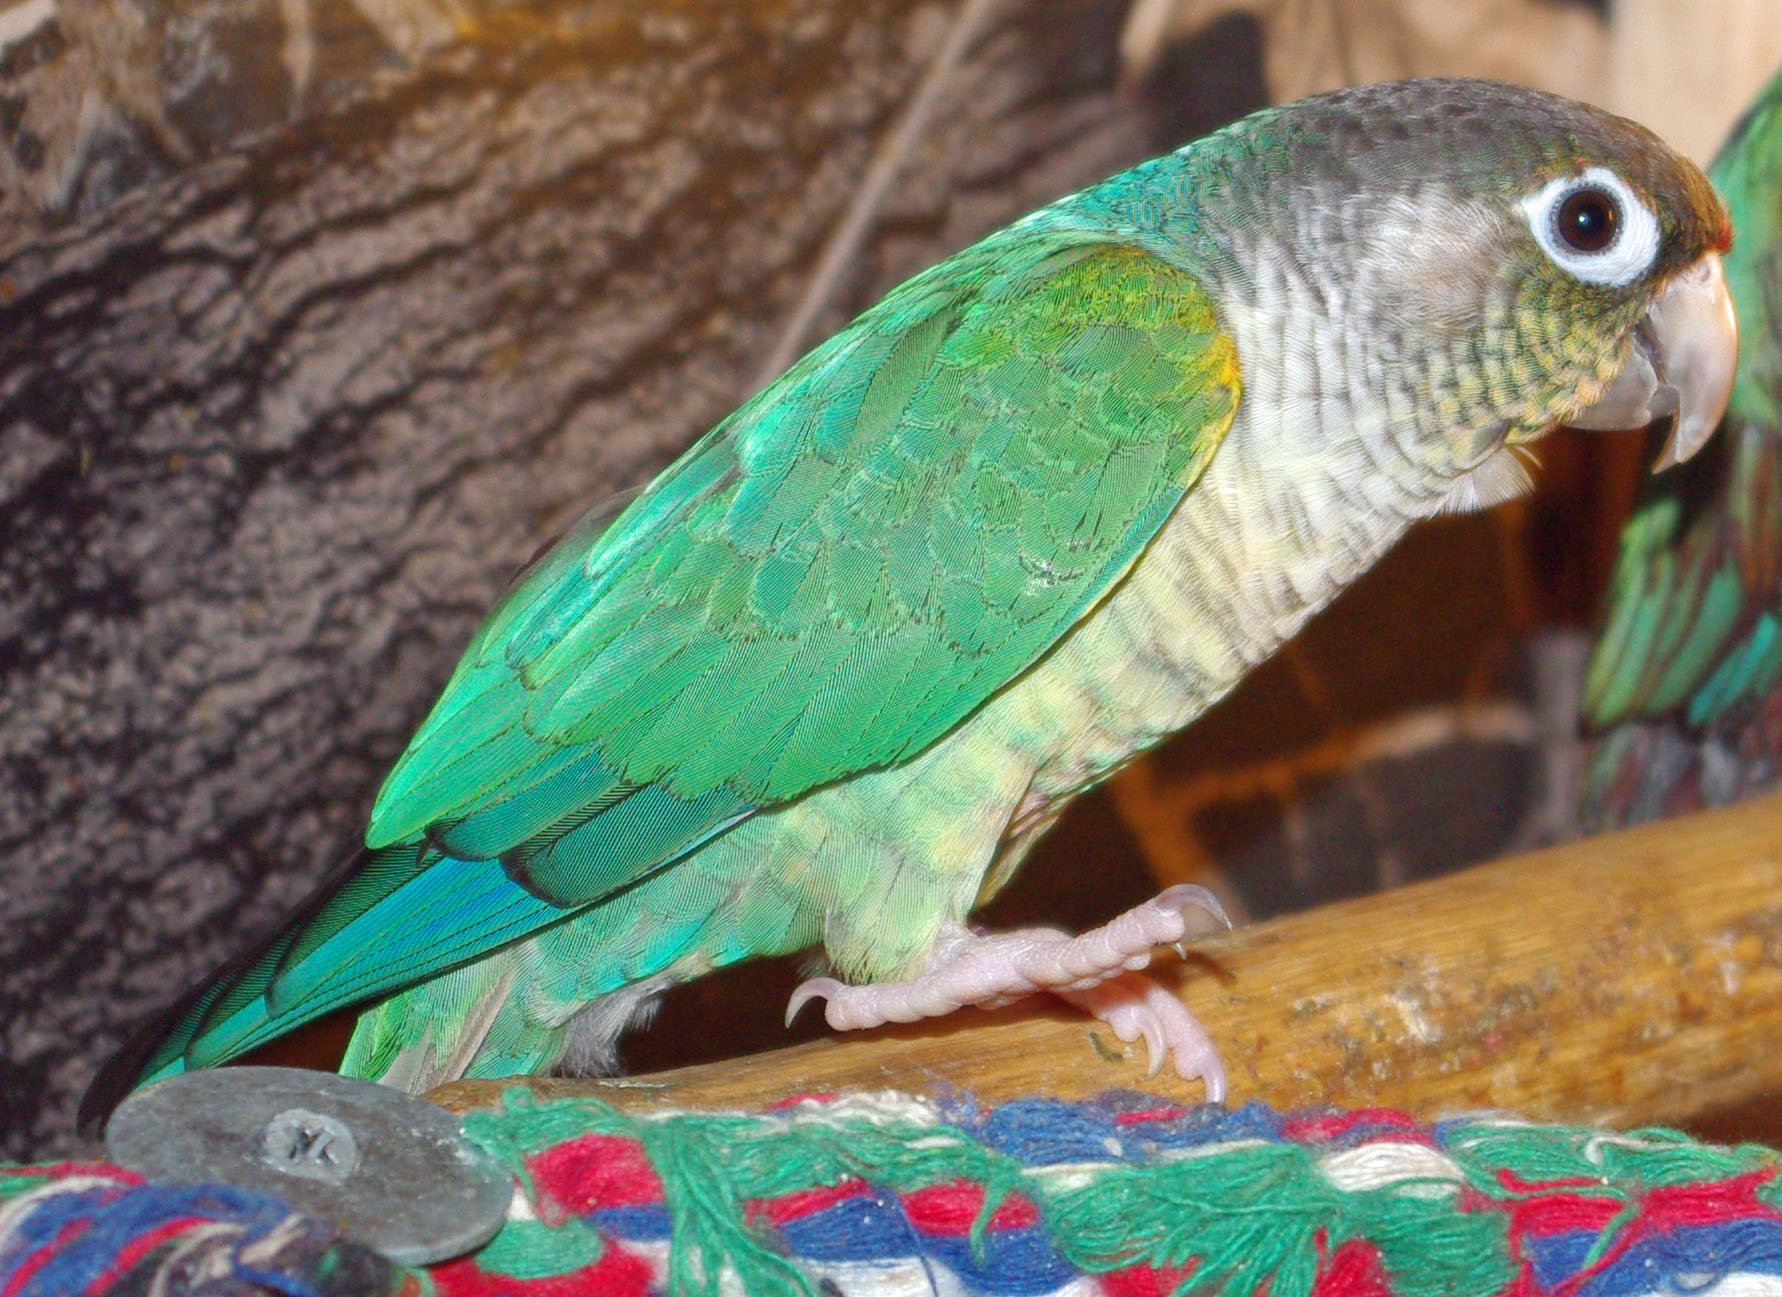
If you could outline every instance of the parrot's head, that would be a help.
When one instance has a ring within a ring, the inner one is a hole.
[[[1239,334],[1258,331],[1288,350],[1286,372],[1266,378],[1282,402],[1321,402],[1327,429],[1333,392],[1341,390],[1350,426],[1373,425],[1385,449],[1417,461],[1451,507],[1477,507],[1514,494],[1527,482],[1517,451],[1555,425],[1625,429],[1672,421],[1661,466],[1693,454],[1724,411],[1736,362],[1736,328],[1719,260],[1732,241],[1727,211],[1700,170],[1635,123],[1573,101],[1493,82],[1424,79],[1341,91],[1265,112],[1229,129],[1224,145],[1190,162],[1207,192],[1221,258],[1240,283]],[[1246,400],[1256,393],[1253,366],[1244,366]]]

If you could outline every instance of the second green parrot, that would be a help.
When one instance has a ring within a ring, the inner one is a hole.
[[[1737,374],[1721,436],[1686,472],[1653,480],[1623,531],[1602,628],[1587,671],[1583,711],[1593,739],[1579,808],[1583,827],[1593,831],[1728,802],[1773,785],[1782,774],[1782,73],[1776,74],[1737,125],[1708,171],[1735,214],[1740,238],[1726,261],[1726,280],[1744,323]]]
[[[663,987],[750,956],[820,946],[836,976],[805,983],[835,1028],[855,1028],[1055,989],[1222,1093],[1217,1055],[1185,1009],[1134,973],[1211,898],[1181,886],[1079,938],[1047,930],[981,936],[965,925],[1075,796],[1202,713],[1423,516],[1490,505],[1524,489],[1527,449],[1556,423],[1635,428],[1674,415],[1673,457],[1687,455],[1718,419],[1733,368],[1733,323],[1717,260],[1730,241],[1728,216],[1701,173],[1640,127],[1576,103],[1489,82],[1427,81],[1364,87],[1269,110],[1046,207],[907,281],[715,427],[605,526],[570,535],[494,609],[376,799],[362,851],[263,949],[217,975],[111,1066],[88,1096],[90,1118],[136,1081],[219,1063],[334,1008],[365,1004],[342,1070],[419,1091],[451,1078],[602,1065],[625,1027]]]

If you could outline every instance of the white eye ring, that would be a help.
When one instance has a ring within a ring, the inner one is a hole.
[[[1538,244],[1553,262],[1580,281],[1609,286],[1624,286],[1651,268],[1659,250],[1660,232],[1657,218],[1622,178],[1604,167],[1591,167],[1578,174],[1554,179],[1519,204]],[[1559,214],[1563,205],[1574,193],[1595,188],[1611,196],[1618,208],[1619,227],[1605,247],[1590,253],[1570,246],[1559,233]]]

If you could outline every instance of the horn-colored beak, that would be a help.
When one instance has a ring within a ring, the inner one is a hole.
[[[1660,419],[1673,419],[1671,434],[1655,466],[1655,472],[1686,460],[1698,451],[1721,420],[1731,393],[1737,362],[1737,324],[1718,255],[1709,253],[1674,277],[1636,328],[1626,362],[1599,399],[1567,424],[1591,430],[1628,430],[1644,427]]]

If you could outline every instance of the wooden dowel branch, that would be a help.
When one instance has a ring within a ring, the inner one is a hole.
[[[1231,1077],[1232,1100],[1261,1099],[1279,1105],[1398,1106],[1429,1114],[1498,1107],[1539,1118],[1632,1124],[1679,1120],[1782,1090],[1782,796],[1516,857],[1429,882],[1268,922],[1200,943],[1188,962],[1153,970],[1182,995],[1219,1043]],[[1041,1006],[990,1013],[966,1011],[932,1023],[824,1040],[761,1055],[647,1075],[600,1080],[528,1079],[539,1095],[591,1095],[626,1107],[753,1108],[794,1093],[890,1088],[919,1093],[954,1086],[989,1102],[1032,1093],[1082,1098],[1112,1087],[1143,1088],[1171,1100],[1199,1101],[1202,1090],[1166,1071],[1147,1078],[1142,1054],[1086,1018]],[[432,1097],[455,1108],[491,1103],[511,1082],[478,1081],[446,1085]]]

